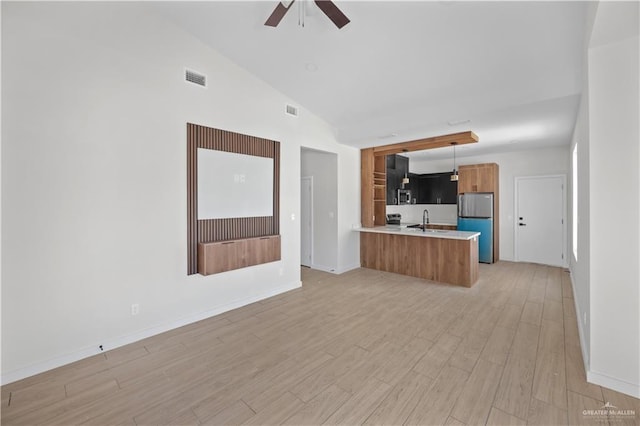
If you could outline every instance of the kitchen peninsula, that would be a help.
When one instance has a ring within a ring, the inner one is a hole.
[[[361,227],[356,230],[360,232],[360,258],[362,267],[397,273],[440,282],[469,287],[478,281],[478,232],[465,232],[449,230],[426,230],[386,224],[387,192],[387,156],[407,152],[455,146],[478,142],[478,137],[472,131],[458,133],[369,148],[361,149]]]
[[[470,232],[439,230],[408,228],[404,226],[392,226],[388,225],[368,228],[358,228],[360,235],[360,254],[362,267],[397,273],[440,282],[469,287],[476,283],[478,278],[478,232]]]

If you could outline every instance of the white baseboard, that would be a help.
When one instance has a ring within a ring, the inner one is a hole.
[[[575,284],[573,272],[569,268],[570,281],[571,281],[574,304],[575,309],[577,318],[576,319],[578,326],[580,347],[581,349],[585,371],[588,375],[590,368],[590,360],[585,338],[585,334],[584,325],[582,320],[583,314],[577,301],[576,292],[576,284]]]
[[[315,264],[310,265],[310,268],[322,271],[331,273],[336,274],[336,272],[335,268],[330,267],[322,265],[320,265],[313,263]]]
[[[579,335],[580,345],[583,358],[587,382],[606,387],[625,394],[630,395],[636,398],[640,398],[640,384],[631,383],[597,372],[591,370],[589,355],[586,345],[584,325],[581,319],[584,316],[577,302],[576,291],[576,283],[575,283],[573,274],[570,270],[570,276],[574,300],[574,304],[576,312]]]
[[[588,382],[608,388],[640,399],[640,385],[638,384],[631,383],[615,378],[613,378],[604,374],[588,370],[586,374],[587,380]],[[619,407],[622,409],[627,407]]]
[[[310,267],[310,268],[338,275],[347,272],[351,270],[356,269],[361,267],[361,266],[358,262],[358,264],[351,265],[341,268],[333,268],[321,265],[313,264]]]
[[[263,293],[235,300],[212,308],[206,311],[188,315],[170,322],[136,332],[130,334],[91,345],[61,356],[56,357],[5,373],[0,376],[0,384],[4,385],[19,380],[101,353],[97,348],[101,343],[105,351],[120,347],[171,330],[247,305],[301,287],[301,281],[297,281],[275,288]]]
[[[358,264],[354,264],[343,267],[338,269],[335,273],[337,274],[341,274],[352,270],[357,269],[361,267],[360,263],[356,263]]]

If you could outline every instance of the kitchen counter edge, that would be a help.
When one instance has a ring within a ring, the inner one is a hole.
[[[455,231],[447,230],[428,230],[425,232],[419,229],[413,228],[408,228],[396,225],[389,225],[385,226],[381,226],[370,228],[358,227],[360,228],[354,228],[354,231],[363,232],[393,234],[399,235],[421,237],[438,238],[464,240],[470,240],[479,236],[480,232]]]

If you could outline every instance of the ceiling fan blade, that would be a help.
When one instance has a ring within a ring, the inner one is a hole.
[[[295,1],[293,0],[289,2],[288,6],[284,6],[283,2],[278,2],[278,4],[270,16],[267,20],[264,25],[273,27],[277,26]]]
[[[327,17],[340,29],[350,22],[350,21],[331,0],[315,0],[316,5],[320,8]]]

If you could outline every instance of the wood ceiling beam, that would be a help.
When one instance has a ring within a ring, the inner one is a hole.
[[[477,143],[479,139],[477,135],[471,131],[457,133],[421,139],[405,142],[381,146],[373,147],[374,156],[385,155],[391,155],[399,153],[424,150],[450,146],[454,143],[461,145],[472,143]]]

